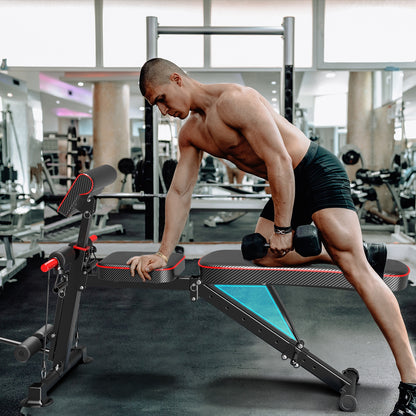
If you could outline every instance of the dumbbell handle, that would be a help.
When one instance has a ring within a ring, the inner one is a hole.
[[[266,240],[266,242],[264,242],[263,247],[267,249],[270,249],[270,242],[269,244]]]
[[[294,236],[293,243],[295,251],[302,256],[305,257],[315,256],[321,253],[321,244],[317,229],[312,225],[302,225],[297,228]],[[252,260],[266,256],[267,251],[270,247],[270,245],[262,235],[258,233],[254,233],[244,237],[241,246],[243,257],[248,260]]]

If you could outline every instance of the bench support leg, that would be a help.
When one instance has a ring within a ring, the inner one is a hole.
[[[296,368],[301,366],[324,382],[334,390],[340,393],[339,406],[341,410],[348,411],[355,411],[357,403],[355,395],[356,387],[358,380],[358,372],[354,369],[347,369],[342,374],[314,355],[304,346],[303,341],[297,339],[297,335],[289,335],[273,325],[251,309],[239,302],[220,288],[227,285],[209,285],[201,284],[198,291],[200,296],[254,334],[282,353],[282,359],[290,359],[290,363]],[[285,320],[292,326],[285,310],[281,311],[277,304],[276,304]]]

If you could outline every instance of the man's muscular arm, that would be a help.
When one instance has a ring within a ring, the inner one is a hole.
[[[188,216],[190,208],[193,189],[198,178],[199,168],[202,156],[202,152],[197,149],[188,141],[184,137],[179,137],[180,149],[180,158],[177,166],[167,195],[165,209],[165,226],[161,244],[158,254],[131,257],[127,263],[130,267],[132,277],[137,272],[144,282],[145,279],[150,280],[149,272],[167,265],[164,257],[168,258],[173,251],[178,242]]]
[[[256,92],[250,89],[234,91],[219,102],[218,111],[224,122],[231,127],[238,130],[248,142],[256,154],[265,164],[267,171],[267,178],[270,184],[271,192],[274,205],[274,224],[281,227],[288,227],[291,223],[295,192],[294,172],[291,158],[285,147],[281,134],[269,109]],[[270,237],[270,249],[276,256],[282,256],[293,248],[293,238],[292,233],[281,235],[273,233]]]
[[[198,150],[191,143],[187,142],[180,146],[180,159],[173,179],[167,195],[165,215],[165,225],[163,237],[160,247],[160,251],[168,257],[173,251],[178,242],[186,222],[190,209],[193,190],[198,178],[200,164],[202,157],[202,151]]]

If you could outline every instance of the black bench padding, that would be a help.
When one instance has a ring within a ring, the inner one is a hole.
[[[99,262],[97,264],[98,280],[121,283],[137,283],[141,282],[141,278],[136,273],[134,277],[131,276],[130,271],[130,266],[126,264],[127,260],[131,257],[150,253],[126,252],[116,252],[111,254]],[[165,268],[155,270],[150,273],[151,281],[147,281],[143,284],[153,284],[168,283],[174,281],[183,271],[185,267],[185,258],[183,254],[173,253],[170,257]]]
[[[77,177],[65,196],[58,208],[58,212],[64,216],[67,217],[79,212],[79,206],[81,196],[86,196],[90,197],[101,193],[104,187],[114,182],[117,176],[116,170],[111,165],[103,165],[76,176]]]
[[[353,289],[337,266],[329,264],[311,264],[299,266],[277,267],[267,267],[257,266],[252,262],[243,258],[240,250],[222,250],[215,251],[201,258],[199,261],[202,282],[206,284],[265,284],[321,287],[334,288]],[[398,291],[407,287],[408,278],[410,271],[407,265],[399,261],[388,259],[384,275],[384,280],[389,287],[394,291]]]

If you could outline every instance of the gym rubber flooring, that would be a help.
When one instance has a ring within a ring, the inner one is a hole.
[[[278,352],[203,300],[192,304],[186,291],[174,291],[123,289],[113,290],[91,288],[83,293],[80,311],[80,345],[85,345],[94,361],[74,369],[50,394],[55,402],[49,407],[35,410],[30,414],[69,416],[97,415],[104,416],[124,415],[174,416],[201,415],[242,416],[343,415],[338,408],[338,394],[302,368],[295,369],[286,361],[282,361]],[[354,366],[361,375],[357,391],[358,407],[356,415],[389,415],[397,399],[399,378],[390,350],[361,300],[354,291],[296,287],[277,287],[297,330],[309,350],[339,371]],[[40,260],[32,260],[17,277],[16,282],[6,284],[0,296],[0,336],[22,341],[45,323],[46,276],[39,271]],[[26,365],[15,361],[12,346],[0,344],[0,416],[18,415],[19,403],[26,395],[28,386],[40,380],[42,354],[38,353]],[[416,343],[416,325],[415,286],[396,294],[401,306],[413,347]],[[237,241],[240,236],[252,230],[241,225],[244,218],[225,227],[228,241]],[[195,273],[197,268],[196,260],[187,260],[184,274]],[[53,322],[54,299],[52,295],[49,318]],[[210,234],[213,230],[204,228],[204,233]]]

